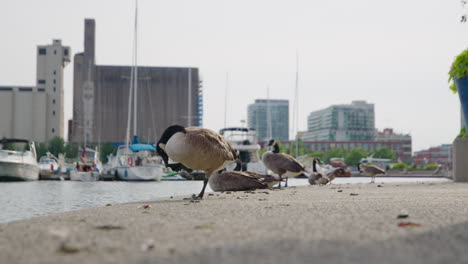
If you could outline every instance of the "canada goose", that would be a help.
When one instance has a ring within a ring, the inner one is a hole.
[[[278,144],[274,139],[271,139],[267,146],[272,148],[272,150],[266,151],[262,156],[262,160],[265,166],[270,170],[275,173],[279,175],[280,179],[279,188],[281,187],[281,181],[282,177],[286,177],[285,187],[287,187],[288,180],[286,180],[290,177],[294,177],[299,175],[304,172],[308,172],[307,171],[304,166],[295,159],[289,155],[281,153],[279,153],[279,149]]]
[[[358,169],[360,173],[362,173],[371,177],[371,183],[374,183],[375,181],[375,176],[381,174],[385,175],[386,174],[384,170],[374,165],[371,165],[358,163],[357,166]]]
[[[316,163],[321,163],[321,160],[317,158],[314,158],[313,161],[313,171],[311,172],[309,177],[308,180],[311,185],[318,184],[317,180],[318,181],[323,177],[322,173],[318,172]]]
[[[169,158],[178,163],[193,170],[203,170],[205,173],[204,185],[197,199],[202,199],[209,178],[213,172],[220,170],[238,159],[238,155],[232,147],[231,144],[220,135],[212,130],[198,127],[185,127],[178,125],[174,125],[167,128],[163,133],[157,144],[157,151],[162,158],[167,167],[174,167],[169,162]]]
[[[266,175],[254,172],[244,171],[240,171],[241,167],[241,163],[239,161],[234,171],[226,171],[222,172],[220,171],[213,173],[209,179],[209,185],[213,191],[243,191],[248,190],[270,188],[279,183],[279,179],[274,176],[270,175]]]
[[[333,167],[327,171],[324,171],[318,172],[316,168],[316,163],[322,162],[317,158],[313,160],[313,171],[311,174],[309,178],[309,182],[312,186],[314,184],[325,185],[329,182],[331,185],[331,181],[335,179],[338,176],[344,176],[346,171],[342,168],[333,168]]]

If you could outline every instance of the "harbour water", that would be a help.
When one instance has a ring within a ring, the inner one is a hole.
[[[24,219],[36,216],[40,216],[85,208],[99,207],[108,204],[124,203],[172,196],[198,194],[202,187],[203,181],[172,181],[150,182],[102,182],[46,181],[34,181],[32,182],[0,182],[0,223]],[[382,177],[376,179],[376,184],[380,183],[401,182],[446,182],[451,181],[445,178],[400,178]],[[368,183],[371,179],[367,177],[346,177],[333,180],[333,184],[341,184]],[[309,185],[307,179],[294,179],[289,179],[289,186]],[[207,186],[207,192],[213,191]]]

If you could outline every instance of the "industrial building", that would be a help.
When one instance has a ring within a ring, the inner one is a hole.
[[[437,146],[431,148],[415,152],[413,159],[414,164],[420,166],[424,166],[432,163],[437,164],[444,165],[451,169],[452,165],[452,160],[451,156],[452,146],[451,144],[445,144]]]
[[[63,69],[70,61],[70,48],[62,45],[61,40],[54,39],[51,45],[43,45],[37,46],[37,51],[36,86],[0,86],[0,138],[19,138],[31,140],[38,142],[45,142],[57,136],[64,138],[64,110]]]
[[[349,105],[345,104],[341,105],[334,105],[322,110],[311,112],[308,117],[308,131],[303,133],[302,138],[305,141],[373,141],[375,137],[375,125],[374,104],[369,104],[364,101],[354,101]]]
[[[249,127],[255,129],[257,132],[257,136],[259,140],[264,140],[272,138],[279,140],[289,140],[289,100],[256,99],[254,104],[248,105],[248,118],[247,122]]]
[[[85,19],[84,42],[84,52],[74,54],[74,80],[73,119],[69,124],[69,138],[72,142],[79,143],[86,141],[87,143],[122,142],[126,141],[126,132],[129,101],[131,66],[95,65],[95,21],[91,19]],[[174,124],[185,126],[202,126],[203,113],[202,88],[198,68],[168,67],[138,67],[137,120],[137,133],[142,141],[156,142],[167,127]]]

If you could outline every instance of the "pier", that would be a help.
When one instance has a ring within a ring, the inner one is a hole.
[[[170,197],[149,201],[112,205],[33,218],[26,220],[0,224],[0,263],[286,263],[453,263],[468,263],[468,232],[468,183],[418,183],[404,184],[388,183],[384,184],[352,184],[292,187],[281,190],[261,190],[246,192],[209,193],[204,200],[191,202],[180,197]]]

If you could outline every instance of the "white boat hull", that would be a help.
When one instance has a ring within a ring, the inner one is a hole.
[[[130,181],[160,181],[164,172],[163,167],[159,166],[142,166],[130,167],[126,166],[124,167],[119,167],[115,168],[116,171],[116,175],[119,180]]]
[[[31,181],[39,179],[39,169],[37,165],[33,164],[22,163],[16,162],[10,162],[0,161],[0,181]]]
[[[70,180],[73,181],[98,181],[100,178],[100,174],[98,171],[94,171],[82,172],[76,170],[72,170],[71,172],[70,170]]]

